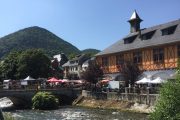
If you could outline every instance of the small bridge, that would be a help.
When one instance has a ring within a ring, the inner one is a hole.
[[[60,103],[65,104],[71,104],[73,100],[77,98],[81,93],[81,89],[65,88],[59,88],[57,89],[49,89],[33,90],[35,89],[29,90],[0,90],[0,98],[5,97],[9,98],[12,102],[14,106],[21,107],[30,107],[32,104],[32,99],[34,95],[38,92],[43,91],[50,92],[54,95],[59,99]]]

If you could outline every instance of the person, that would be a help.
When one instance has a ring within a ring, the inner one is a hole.
[[[1,108],[0,109],[0,120],[4,120],[3,114]]]

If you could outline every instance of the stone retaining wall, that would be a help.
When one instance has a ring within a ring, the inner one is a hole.
[[[110,100],[120,100],[127,101],[136,102],[142,104],[146,104],[152,106],[153,106],[158,98],[158,94],[144,94],[130,93],[126,93],[110,92],[93,92],[93,93],[89,91],[83,90],[82,92],[82,96],[89,98],[95,99]]]

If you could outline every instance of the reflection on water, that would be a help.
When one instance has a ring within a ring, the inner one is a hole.
[[[17,120],[147,120],[147,115],[143,114],[131,113],[125,112],[121,112],[106,110],[95,109],[91,109],[72,107],[63,107],[57,110],[46,111],[36,110],[19,110],[13,111],[11,112],[16,119]]]

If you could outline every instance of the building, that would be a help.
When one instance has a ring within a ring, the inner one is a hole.
[[[90,63],[95,62],[95,57],[93,57],[85,61],[82,65],[82,71],[87,71],[85,70],[89,67]]]
[[[173,77],[175,73],[175,68],[177,67],[178,57],[180,57],[180,19],[170,22],[147,28],[141,29],[139,24],[143,21],[142,20],[139,16],[135,10],[129,21],[130,25],[130,33],[122,39],[118,41],[101,52],[96,55],[96,59],[97,63],[101,66],[105,74],[110,76],[113,79],[121,79],[121,77],[119,69],[125,61],[130,61],[135,63],[138,64],[139,68],[143,70],[144,71],[143,76],[154,78],[159,76],[163,79],[167,79]]]
[[[53,60],[51,62],[57,61],[59,64],[59,66],[61,66],[68,61],[68,60],[67,56],[63,53],[59,54],[53,56]]]
[[[83,69],[82,68],[83,63],[90,58],[86,55],[84,54],[80,55],[78,55],[74,58],[73,59],[68,61],[68,62],[63,65],[64,71],[64,78],[72,77],[70,78],[72,79],[79,79],[80,77],[80,73],[81,73]]]

